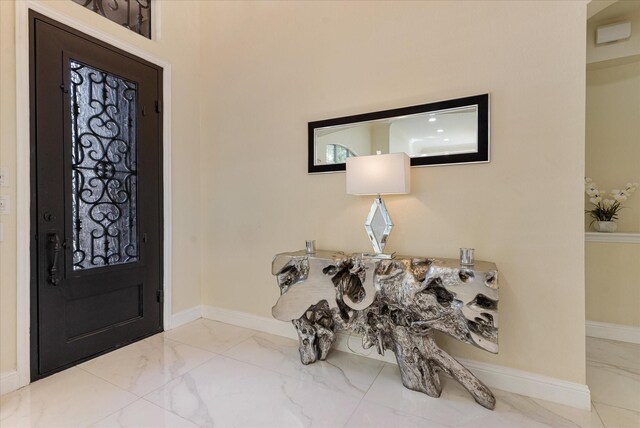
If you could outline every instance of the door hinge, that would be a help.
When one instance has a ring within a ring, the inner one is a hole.
[[[157,296],[157,301],[160,303],[164,303],[164,290],[157,290],[156,294]]]
[[[162,102],[158,100],[156,100],[155,103],[155,108],[157,113],[161,113],[162,111]]]

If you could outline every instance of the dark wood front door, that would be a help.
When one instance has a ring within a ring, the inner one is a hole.
[[[33,12],[30,14],[31,58],[32,222],[33,236],[32,247],[31,376],[37,379],[162,330],[162,223],[161,94],[162,70],[156,66]]]

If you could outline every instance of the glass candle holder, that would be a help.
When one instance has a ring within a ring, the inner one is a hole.
[[[474,248],[460,248],[460,264],[464,266],[470,266],[474,264]]]
[[[308,254],[314,254],[315,252],[315,240],[306,240],[305,249],[305,253]]]

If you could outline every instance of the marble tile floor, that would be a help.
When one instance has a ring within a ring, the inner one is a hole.
[[[403,388],[396,365],[332,350],[327,361],[305,366],[299,362],[296,341],[207,320],[199,320],[168,332],[151,337],[42,380],[0,398],[0,427],[246,427],[497,427],[594,427],[603,428],[640,427],[640,346],[588,339],[588,380],[595,403],[590,412],[493,389],[497,399],[496,409],[492,412],[478,405],[460,385],[444,376],[442,397],[437,399]],[[614,377],[613,385],[604,381]]]
[[[587,360],[586,380],[591,392],[593,405],[599,417],[607,428],[640,428],[640,344],[634,344],[587,337],[587,344],[586,348]]]

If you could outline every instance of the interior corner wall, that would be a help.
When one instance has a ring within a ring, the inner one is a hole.
[[[266,317],[280,294],[270,271],[273,254],[303,248],[305,239],[316,239],[318,248],[357,252],[371,249],[362,225],[372,198],[346,195],[344,173],[307,175],[307,122],[484,93],[491,93],[491,162],[486,164],[412,168],[412,194],[384,198],[396,226],[386,249],[419,256],[457,257],[459,247],[475,247],[477,258],[496,262],[500,273],[500,352],[497,356],[450,340],[447,347],[456,355],[581,383],[585,381],[584,237],[583,212],[586,2],[580,1],[546,2],[446,2],[373,2],[207,2],[202,4],[202,69],[209,77],[201,82],[201,126],[203,303]]]
[[[71,1],[39,0],[40,4],[55,12],[74,19],[124,42],[146,51],[150,54],[172,64],[172,86],[171,90],[172,110],[172,225],[172,282],[173,288],[172,299],[174,313],[200,304],[200,180],[199,162],[200,138],[199,115],[200,77],[200,1],[161,1],[161,39],[152,41],[136,34]],[[16,255],[16,197],[29,197],[29,195],[15,195],[16,147],[15,96],[15,0],[1,0],[0,5],[1,86],[0,105],[0,165],[9,168],[9,187],[0,189],[0,193],[12,195],[11,213],[0,217],[4,227],[4,240],[0,245],[0,372],[5,373],[14,370],[16,366]]]

